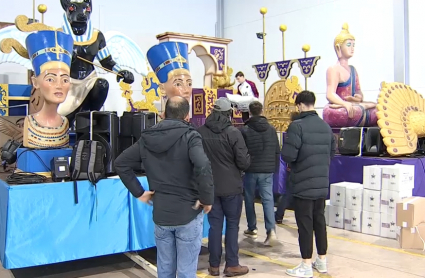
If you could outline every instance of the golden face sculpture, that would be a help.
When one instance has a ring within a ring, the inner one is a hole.
[[[338,57],[339,58],[348,58],[346,59],[353,57],[354,53],[355,44],[355,40],[351,39],[347,39],[349,40],[346,40],[336,49]]]
[[[192,95],[192,78],[188,70],[180,69],[170,72],[168,75],[168,79],[166,83],[161,84],[161,89],[164,93],[168,99],[174,96],[180,96],[186,98],[190,102]]]
[[[36,77],[32,77],[32,81],[34,88],[39,90],[45,102],[49,104],[60,104],[64,102],[66,98],[71,84],[70,79],[69,70],[62,68],[57,68],[55,69],[48,69],[42,72]]]

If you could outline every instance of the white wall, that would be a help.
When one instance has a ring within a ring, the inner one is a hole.
[[[175,32],[211,36],[215,36],[216,10],[216,1],[182,0],[178,1],[166,0],[147,1],[133,0],[118,1],[108,0],[93,0],[94,5],[92,19],[94,26],[104,32],[112,30],[121,32],[136,41],[145,53],[150,47],[158,43],[155,35],[166,32]],[[16,16],[22,14],[32,17],[32,1],[28,0],[12,1],[0,0],[0,7],[7,7],[7,12],[2,8],[0,21],[13,23]],[[105,75],[110,83],[110,89],[108,98],[105,104],[105,110],[125,111],[126,101],[122,97],[114,74]],[[61,27],[63,11],[59,0],[37,0],[36,6],[42,3],[48,5],[48,11],[45,15],[45,24]],[[0,75],[6,74],[9,83],[14,84],[26,83],[26,74],[24,69],[19,66],[8,64],[0,64]],[[204,67],[202,61],[192,52],[189,58],[195,88],[203,88]],[[133,87],[133,100],[143,100],[141,93],[141,77],[137,77]],[[0,82],[6,78],[0,76]],[[40,19],[38,12],[36,18]]]
[[[425,19],[424,15],[425,11],[425,1],[421,0],[409,0],[409,34],[410,38],[409,43],[410,69],[409,68],[410,81],[410,85],[416,90],[421,93],[425,96],[425,63],[424,48],[425,40],[424,36],[425,32]]]
[[[375,101],[382,81],[392,82],[394,78],[394,55],[393,0],[305,0],[301,1],[285,0],[245,0],[242,6],[238,1],[224,1],[224,37],[233,39],[229,51],[229,66],[236,71],[243,71],[247,79],[255,81],[260,92],[263,93],[263,86],[258,80],[252,65],[262,63],[262,40],[256,38],[255,33],[262,32],[262,16],[259,12],[260,7],[265,7],[269,10],[266,16],[266,62],[282,61],[282,36],[278,26],[285,24],[288,28],[285,34],[285,60],[303,57],[302,45],[310,43],[311,49],[307,56],[321,56],[314,73],[308,82],[308,89],[316,93],[317,99],[316,106],[322,107],[327,103],[325,95],[326,89],[326,69],[337,61],[333,46],[334,39],[339,33],[344,22],[349,23],[349,31],[356,37],[356,52],[350,63],[356,67],[363,92],[366,100]],[[273,66],[267,81],[268,87],[279,78]],[[304,80],[297,65],[292,68],[291,74],[299,77],[301,85],[304,89]]]

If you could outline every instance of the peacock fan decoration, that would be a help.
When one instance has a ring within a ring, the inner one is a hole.
[[[425,101],[422,95],[407,85],[395,82],[387,84],[383,82],[381,85],[381,91],[378,98],[377,110],[378,124],[384,143],[387,147],[387,151],[390,155],[395,156],[407,155],[414,153],[417,149],[418,138],[425,137]]]

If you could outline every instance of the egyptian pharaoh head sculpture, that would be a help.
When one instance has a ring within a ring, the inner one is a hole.
[[[157,76],[160,83],[160,88],[165,100],[173,96],[181,96],[185,98],[190,102],[192,95],[192,78],[189,70],[188,53],[188,46],[186,43],[176,42],[163,42],[150,48],[147,53],[147,57],[151,67]]]

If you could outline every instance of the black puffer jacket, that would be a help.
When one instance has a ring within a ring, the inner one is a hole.
[[[280,149],[278,137],[275,128],[269,124],[267,118],[260,116],[254,116],[245,122],[245,127],[241,130],[251,158],[251,166],[245,171],[249,173],[274,173],[278,169],[280,162]]]
[[[330,126],[319,117],[315,111],[300,112],[300,114],[289,126],[285,138],[281,154],[284,161],[287,162],[291,172],[289,177],[293,195],[298,198],[314,200],[327,197],[329,185],[329,168],[330,162],[335,153],[336,143]]]
[[[204,149],[211,163],[214,183],[215,196],[229,196],[243,193],[243,185],[241,172],[246,170],[250,164],[250,157],[242,135],[240,131],[231,125],[230,119],[219,112],[214,111],[207,117],[205,125],[201,126],[198,130],[202,137]]]

